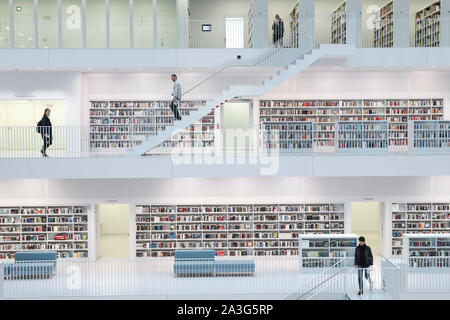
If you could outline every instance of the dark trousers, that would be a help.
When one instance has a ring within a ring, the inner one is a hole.
[[[176,103],[172,100],[170,104],[170,107],[174,115],[174,118],[177,119],[181,119],[181,117],[179,113],[178,106],[179,102],[176,102]]]
[[[46,149],[52,144],[52,142],[50,138],[44,136],[42,137],[43,141],[43,145],[42,149],[41,149],[44,154],[46,153]]]
[[[359,290],[362,291],[363,291],[364,274],[365,274],[365,278],[369,281],[370,281],[370,276],[368,267],[360,266],[358,266],[358,278]]]

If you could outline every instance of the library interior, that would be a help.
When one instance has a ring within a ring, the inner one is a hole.
[[[450,299],[450,32],[450,0],[6,0],[0,4],[0,300],[31,299],[136,299],[215,300],[403,300]]]

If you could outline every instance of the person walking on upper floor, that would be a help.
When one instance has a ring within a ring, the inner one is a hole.
[[[51,110],[47,108],[44,112],[42,119],[38,122],[37,127],[37,131],[41,136],[43,140],[43,145],[41,150],[40,151],[43,157],[49,157],[46,153],[47,148],[52,144],[53,137],[52,132],[52,125],[49,117],[50,117]]]
[[[275,19],[272,26],[273,34],[273,44],[277,46],[283,46],[284,26],[283,20],[282,20],[278,14],[276,14],[275,17]]]
[[[365,244],[365,239],[362,235],[359,239],[359,244],[356,248],[355,253],[355,268],[358,268],[358,280],[359,290],[358,295],[363,294],[364,288],[364,276],[369,282],[371,291],[373,287],[373,283],[369,273],[369,267],[373,265],[373,257],[372,252],[370,247]]]
[[[178,107],[179,107],[181,99],[182,94],[181,91],[181,84],[177,81],[177,77],[175,74],[171,74],[171,79],[174,83],[173,88],[173,94],[172,92],[173,99],[170,104],[171,109],[174,114],[174,119],[177,120],[181,120],[181,116],[180,116]]]

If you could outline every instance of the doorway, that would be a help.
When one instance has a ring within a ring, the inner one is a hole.
[[[226,48],[244,48],[244,18],[225,18],[225,30]]]
[[[384,250],[383,242],[384,220],[384,202],[352,202],[351,207],[351,233],[355,234],[358,236],[364,236],[366,240],[367,245],[371,247],[374,258],[376,262],[380,256],[383,256]]]
[[[129,245],[130,241],[129,236],[129,226],[130,208],[129,204],[100,204],[96,206],[96,230],[97,246],[96,250],[98,259],[109,259],[116,258],[125,259],[129,258]]]
[[[223,139],[223,145],[226,150],[236,150],[249,149],[250,147],[252,137],[249,135],[251,126],[250,111],[250,102],[246,101],[238,101],[236,102],[232,102],[224,103],[222,110],[221,118]]]

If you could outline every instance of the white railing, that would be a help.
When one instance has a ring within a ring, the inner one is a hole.
[[[198,266],[192,266],[191,271],[175,274],[173,258],[151,258],[135,260],[117,259],[102,260],[59,259],[56,264],[56,268],[41,261],[23,263],[6,260],[0,262],[0,298],[39,298],[72,297],[129,296],[143,296],[156,299],[201,299],[206,297],[216,299],[283,299],[287,300],[340,299],[348,298],[355,299],[405,299],[408,295],[427,294],[450,294],[450,276],[449,267],[433,268],[408,268],[408,260],[402,258],[381,260],[381,267],[368,267],[368,278],[363,273],[363,295],[357,296],[359,290],[358,269],[353,267],[340,267],[342,261],[329,268],[317,268],[314,272],[302,270],[298,256],[263,257],[245,256],[243,257],[215,257],[215,262],[246,261],[254,261],[255,265],[254,273],[238,265],[215,271],[205,269],[199,273]]]
[[[396,258],[390,258],[387,260],[401,268],[401,274],[399,278],[400,284],[399,289],[401,294],[439,293],[450,294],[450,257],[418,257]]]
[[[308,297],[318,288],[324,284],[331,281],[341,273],[345,272],[345,266],[346,258],[342,258],[325,267],[317,266],[316,273],[307,283],[302,283],[302,286],[297,288],[281,298],[283,300],[300,300],[304,299]],[[304,263],[303,258],[300,263],[302,266]],[[305,270],[302,268],[303,272]]]
[[[313,122],[273,123],[276,129],[269,128],[272,124],[264,123],[258,134],[252,131],[244,132],[218,130],[210,132],[207,139],[214,139],[214,144],[210,147],[202,147],[200,138],[198,146],[183,146],[183,139],[177,140],[176,135],[172,141],[175,147],[156,147],[154,152],[148,152],[146,156],[174,156],[205,155],[218,156],[257,157],[263,154],[275,154],[280,156],[326,154],[393,154],[399,152],[403,154],[427,154],[445,153],[450,151],[450,121],[437,121],[416,121],[410,127],[409,137],[402,148],[396,148],[386,136],[384,121],[380,121],[375,129],[365,128],[360,124],[362,130],[344,129],[333,131],[331,136],[323,139],[323,131],[316,131]],[[53,126],[51,130],[52,139],[46,150],[48,157],[64,158],[106,156],[124,156],[127,150],[139,145],[145,139],[172,125],[172,123],[161,123],[155,118],[149,117],[149,122],[145,124],[121,123],[94,123],[90,126]],[[43,135],[37,132],[37,126],[0,126],[0,158],[37,158],[42,156],[41,151],[44,144]],[[221,142],[224,136],[236,140],[234,145],[221,146]],[[182,108],[182,114],[188,114],[189,110]],[[341,122],[333,123],[337,129]],[[285,126],[280,130],[277,126]]]
[[[137,17],[132,20],[133,28],[129,19],[110,19],[108,23],[106,19],[86,19],[86,25],[79,26],[80,33],[86,27],[87,48],[105,48],[108,42],[112,48],[227,48],[227,37],[234,38],[232,42],[241,43],[243,48],[261,47],[251,44],[267,44],[262,47],[271,47],[278,37],[274,33],[272,27],[274,20],[262,21],[255,20],[250,23],[247,17],[234,21],[222,19],[214,20],[207,19],[178,21],[174,19],[157,19],[155,24],[151,15],[147,17]],[[363,21],[357,20],[361,25],[361,43],[363,48],[424,47],[448,47],[450,43],[450,33],[446,31],[450,25],[450,19],[437,18],[417,20],[413,18],[387,19],[374,19],[370,17]],[[295,23],[290,20],[283,21],[284,27],[284,39],[278,43],[286,47],[298,47],[297,38],[291,37],[291,33],[299,24],[301,29],[310,26],[314,32],[307,38],[303,37],[300,41],[312,42],[317,46],[321,44],[354,44],[352,33],[356,24],[356,19],[350,14],[318,14],[309,19],[302,19]],[[32,17],[14,20],[14,27],[15,48],[35,48],[36,44],[34,31],[37,24],[39,32],[39,48],[56,47],[47,44],[58,44],[58,37],[59,27],[56,19],[50,22],[41,17],[36,21]],[[0,21],[0,48],[9,48],[10,26],[10,21],[5,19]],[[63,48],[70,48],[75,45],[63,41]],[[107,40],[107,22],[110,28],[110,38]],[[68,30],[63,23],[62,33],[74,30]]]
[[[255,270],[253,274],[243,272],[239,266],[228,268],[224,271],[210,272],[206,269],[199,273],[197,266],[190,272],[176,276],[174,272],[174,258],[147,259],[134,261],[130,260],[106,260],[88,261],[61,259],[57,261],[55,273],[48,272],[40,267],[40,262],[27,262],[28,267],[15,266],[11,261],[3,262],[2,270],[6,270],[7,276],[2,277],[0,282],[4,287],[4,298],[80,297],[119,296],[143,296],[160,299],[172,298],[193,299],[205,298],[226,299],[240,298],[278,299],[297,288],[316,279],[317,275],[300,273],[298,257],[241,257],[237,258],[215,257],[215,264],[222,261],[249,260],[255,261]]]

